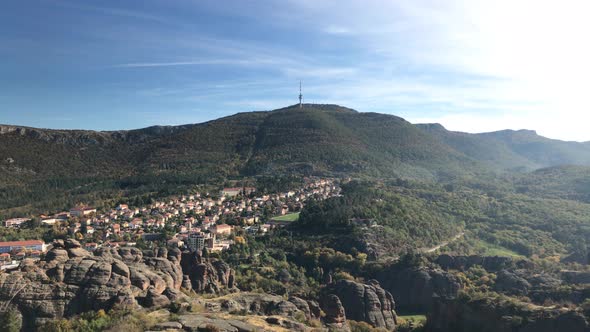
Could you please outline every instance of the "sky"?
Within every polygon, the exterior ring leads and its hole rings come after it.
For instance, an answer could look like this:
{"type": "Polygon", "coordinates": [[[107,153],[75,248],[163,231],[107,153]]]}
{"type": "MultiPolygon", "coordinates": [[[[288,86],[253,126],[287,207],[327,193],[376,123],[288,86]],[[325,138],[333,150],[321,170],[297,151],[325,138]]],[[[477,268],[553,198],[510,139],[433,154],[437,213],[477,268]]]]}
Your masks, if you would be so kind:
{"type": "Polygon", "coordinates": [[[0,123],[48,128],[110,130],[203,122],[239,112],[270,110],[297,103],[299,80],[303,82],[305,102],[338,104],[364,112],[377,112],[398,115],[413,123],[438,122],[452,131],[482,132],[506,129],[532,129],[547,137],[566,140],[590,141],[590,92],[590,46],[588,42],[590,1],[506,0],[416,0],[408,1],[362,0],[223,0],[137,0],[119,1],[32,0],[28,1],[5,1],[0,4],[0,123]]]}

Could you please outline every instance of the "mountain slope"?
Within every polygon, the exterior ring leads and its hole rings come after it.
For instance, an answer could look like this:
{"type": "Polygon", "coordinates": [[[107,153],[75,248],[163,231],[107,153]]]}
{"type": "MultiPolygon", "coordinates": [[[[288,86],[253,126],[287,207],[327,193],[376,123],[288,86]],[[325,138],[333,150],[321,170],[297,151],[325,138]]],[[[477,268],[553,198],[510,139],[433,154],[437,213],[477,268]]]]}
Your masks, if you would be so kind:
{"type": "Polygon", "coordinates": [[[530,130],[506,130],[488,133],[476,134],[449,131],[439,124],[418,124],[417,127],[433,136],[442,143],[450,146],[454,149],[497,170],[515,170],[526,171],[561,165],[590,165],[590,143],[569,142],[545,138],[530,130]]]}
{"type": "Polygon", "coordinates": [[[528,133],[504,132],[477,135],[451,132],[438,125],[414,125],[396,116],[373,113],[361,113],[341,106],[307,104],[302,108],[292,106],[273,111],[241,113],[204,123],[179,126],[156,126],[137,130],[101,132],[78,130],[54,130],[12,126],[0,126],[0,209],[32,204],[36,206],[66,205],[76,202],[97,199],[132,190],[136,193],[154,192],[202,183],[218,183],[225,180],[258,175],[316,175],[391,178],[397,177],[424,180],[448,180],[473,177],[511,169],[536,169],[558,163],[590,164],[589,144],[554,141],[528,133]]]}
{"type": "Polygon", "coordinates": [[[172,127],[153,127],[131,131],[104,132],[82,131],[63,131],[3,126],[4,134],[0,135],[0,155],[3,171],[12,173],[15,178],[27,178],[105,176],[119,176],[150,173],[183,172],[209,174],[216,171],[228,176],[277,172],[324,173],[353,173],[364,172],[378,176],[399,176],[421,178],[435,178],[447,174],[469,173],[478,163],[447,146],[438,142],[403,119],[394,116],[371,113],[361,113],[335,105],[307,105],[302,109],[291,107],[269,112],[242,113],[201,124],[172,127]]]}
{"type": "Polygon", "coordinates": [[[436,178],[459,173],[470,174],[475,167],[475,163],[465,156],[434,140],[403,119],[394,116],[372,113],[361,113],[332,105],[320,106],[313,105],[302,108],[287,108],[269,113],[258,132],[252,158],[248,165],[249,172],[254,173],[293,168],[313,173],[359,173],[376,176],[397,176],[415,178],[436,178]]]}

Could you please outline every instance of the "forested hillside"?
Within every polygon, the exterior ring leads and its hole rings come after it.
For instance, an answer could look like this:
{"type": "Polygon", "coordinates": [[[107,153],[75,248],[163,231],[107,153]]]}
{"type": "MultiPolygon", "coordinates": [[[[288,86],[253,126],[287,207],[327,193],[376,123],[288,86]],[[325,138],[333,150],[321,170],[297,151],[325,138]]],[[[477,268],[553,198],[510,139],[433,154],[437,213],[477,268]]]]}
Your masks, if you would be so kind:
{"type": "Polygon", "coordinates": [[[503,132],[478,135],[450,132],[437,125],[415,125],[392,115],[365,113],[334,105],[307,105],[302,108],[293,106],[273,111],[243,113],[200,124],[165,127],[158,126],[128,131],[100,132],[76,130],[53,130],[0,125],[0,209],[7,215],[66,206],[82,201],[98,201],[109,196],[150,193],[203,183],[221,183],[227,180],[264,175],[313,175],[389,179],[400,178],[427,181],[474,181],[478,179],[493,179],[498,174],[513,170],[523,171],[570,163],[582,165],[590,163],[588,144],[549,140],[529,132],[503,132]]]}
{"type": "Polygon", "coordinates": [[[476,134],[449,131],[439,124],[418,124],[419,128],[435,137],[441,142],[448,145],[470,157],[482,162],[495,169],[501,170],[528,171],[543,168],[562,165],[590,165],[590,143],[570,142],[550,139],[538,135],[535,131],[527,130],[505,130],[496,132],[476,134]]]}
{"type": "Polygon", "coordinates": [[[557,256],[567,256],[573,252],[586,253],[590,236],[590,207],[589,203],[568,199],[536,197],[518,193],[510,182],[506,181],[504,189],[492,191],[466,185],[444,185],[400,180],[382,183],[354,182],[343,186],[343,196],[309,204],[301,214],[297,226],[303,233],[324,234],[337,234],[337,242],[349,237],[345,243],[356,243],[357,248],[368,252],[375,257],[400,254],[408,250],[427,249],[447,241],[460,234],[464,235],[452,247],[465,254],[483,253],[546,257],[557,256]]]}

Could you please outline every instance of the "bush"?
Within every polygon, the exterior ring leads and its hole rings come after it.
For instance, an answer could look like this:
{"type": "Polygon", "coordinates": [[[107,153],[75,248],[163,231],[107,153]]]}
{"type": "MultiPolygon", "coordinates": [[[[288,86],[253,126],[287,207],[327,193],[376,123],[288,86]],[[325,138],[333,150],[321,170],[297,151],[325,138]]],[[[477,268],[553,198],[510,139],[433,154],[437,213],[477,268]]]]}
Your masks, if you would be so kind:
{"type": "Polygon", "coordinates": [[[376,328],[365,322],[359,322],[351,320],[348,320],[349,327],[351,332],[385,332],[388,330],[381,328],[376,328]]]}
{"type": "Polygon", "coordinates": [[[0,313],[0,326],[2,329],[2,331],[11,332],[20,332],[22,325],[22,317],[18,311],[14,309],[9,309],[5,311],[0,313]]]}

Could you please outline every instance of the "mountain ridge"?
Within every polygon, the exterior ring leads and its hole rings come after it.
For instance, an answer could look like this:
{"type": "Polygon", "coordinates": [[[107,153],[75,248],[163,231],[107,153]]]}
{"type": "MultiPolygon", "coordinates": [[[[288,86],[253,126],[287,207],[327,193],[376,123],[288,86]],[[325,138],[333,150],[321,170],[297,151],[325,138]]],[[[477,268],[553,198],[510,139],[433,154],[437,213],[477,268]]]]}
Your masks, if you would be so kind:
{"type": "Polygon", "coordinates": [[[56,130],[0,125],[0,193],[1,209],[20,205],[13,199],[38,193],[39,200],[52,195],[77,194],[71,189],[99,182],[105,187],[116,189],[130,183],[139,188],[148,187],[155,191],[174,184],[206,183],[255,176],[308,175],[371,178],[400,178],[433,181],[492,176],[507,172],[525,172],[547,167],[570,164],[590,166],[590,145],[557,141],[529,133],[509,132],[486,134],[471,134],[448,131],[440,125],[415,125],[395,115],[357,111],[336,105],[305,104],[302,108],[295,105],[271,111],[244,112],[201,123],[176,126],[153,126],[139,129],[116,131],[56,130]]]}

